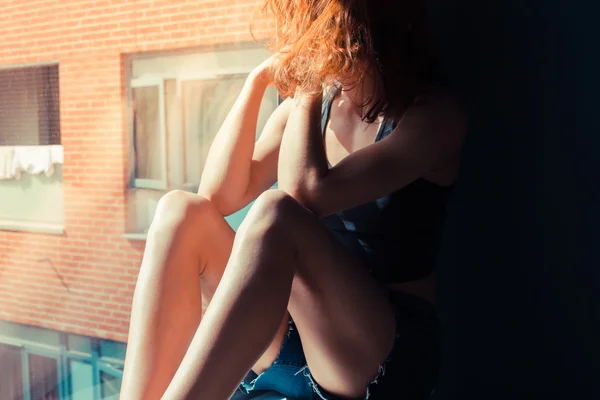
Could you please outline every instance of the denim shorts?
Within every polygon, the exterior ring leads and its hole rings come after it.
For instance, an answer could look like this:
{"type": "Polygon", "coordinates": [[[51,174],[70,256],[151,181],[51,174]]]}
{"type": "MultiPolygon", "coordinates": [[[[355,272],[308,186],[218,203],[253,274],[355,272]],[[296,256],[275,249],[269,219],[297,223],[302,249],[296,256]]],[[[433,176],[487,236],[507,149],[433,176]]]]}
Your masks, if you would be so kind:
{"type": "MultiPolygon", "coordinates": [[[[380,367],[376,378],[368,385],[364,399],[375,400],[399,399],[408,400],[416,400],[427,399],[433,391],[436,383],[440,362],[439,337],[439,323],[435,309],[431,304],[417,297],[401,293],[394,293],[389,296],[396,314],[397,328],[396,342],[389,357],[380,367]]],[[[294,322],[290,320],[288,331],[277,358],[268,370],[259,375],[251,371],[242,382],[234,397],[247,399],[260,398],[266,393],[276,392],[288,400],[337,400],[341,398],[327,392],[315,381],[310,372],[294,322]]]]}

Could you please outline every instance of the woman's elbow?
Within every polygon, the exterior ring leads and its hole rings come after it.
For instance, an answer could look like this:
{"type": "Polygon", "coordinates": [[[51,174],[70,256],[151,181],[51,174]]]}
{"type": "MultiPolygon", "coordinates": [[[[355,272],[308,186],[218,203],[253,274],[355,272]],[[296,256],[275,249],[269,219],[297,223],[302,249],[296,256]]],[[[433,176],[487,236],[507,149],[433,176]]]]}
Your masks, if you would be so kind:
{"type": "Polygon", "coordinates": [[[237,202],[227,196],[223,196],[216,193],[199,191],[198,194],[202,196],[208,200],[216,210],[225,217],[235,213],[240,210],[244,206],[239,206],[239,202],[237,202]]]}
{"type": "Polygon", "coordinates": [[[329,215],[323,207],[321,203],[315,195],[314,191],[304,188],[304,189],[299,187],[289,188],[281,187],[280,185],[279,189],[285,192],[298,202],[301,205],[310,211],[314,214],[319,218],[329,215]]]}

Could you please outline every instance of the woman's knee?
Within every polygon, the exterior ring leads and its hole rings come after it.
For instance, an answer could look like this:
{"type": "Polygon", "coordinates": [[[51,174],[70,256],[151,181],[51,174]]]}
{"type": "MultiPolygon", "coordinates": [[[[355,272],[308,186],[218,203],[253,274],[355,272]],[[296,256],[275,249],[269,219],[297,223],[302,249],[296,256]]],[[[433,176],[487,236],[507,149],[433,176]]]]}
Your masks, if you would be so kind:
{"type": "Polygon", "coordinates": [[[202,220],[215,211],[210,201],[200,195],[178,190],[174,190],[167,193],[159,200],[153,221],[152,222],[149,233],[156,232],[163,234],[185,230],[188,228],[200,229],[203,225],[202,220]]]}
{"type": "Polygon", "coordinates": [[[249,212],[244,222],[248,229],[257,230],[255,229],[281,232],[283,230],[288,230],[293,227],[294,221],[301,211],[302,206],[293,198],[285,192],[276,189],[272,189],[264,192],[258,197],[249,212]]]}
{"type": "Polygon", "coordinates": [[[264,261],[258,263],[262,271],[268,275],[277,275],[283,271],[287,277],[287,272],[295,272],[297,257],[297,242],[294,236],[294,215],[300,205],[291,197],[281,190],[269,190],[260,195],[254,203],[236,234],[236,244],[234,248],[233,255],[238,254],[235,250],[236,248],[245,250],[239,254],[246,254],[250,252],[264,261]]]}

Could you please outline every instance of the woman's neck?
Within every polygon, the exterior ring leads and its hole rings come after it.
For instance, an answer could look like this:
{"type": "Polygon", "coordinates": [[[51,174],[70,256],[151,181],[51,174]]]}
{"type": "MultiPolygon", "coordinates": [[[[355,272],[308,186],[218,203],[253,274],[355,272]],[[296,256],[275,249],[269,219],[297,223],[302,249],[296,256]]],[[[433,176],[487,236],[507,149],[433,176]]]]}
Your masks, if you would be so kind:
{"type": "Polygon", "coordinates": [[[362,119],[369,108],[375,89],[375,82],[373,78],[370,74],[366,74],[362,80],[351,79],[340,79],[341,85],[341,90],[338,94],[338,105],[345,108],[349,112],[362,119]]]}

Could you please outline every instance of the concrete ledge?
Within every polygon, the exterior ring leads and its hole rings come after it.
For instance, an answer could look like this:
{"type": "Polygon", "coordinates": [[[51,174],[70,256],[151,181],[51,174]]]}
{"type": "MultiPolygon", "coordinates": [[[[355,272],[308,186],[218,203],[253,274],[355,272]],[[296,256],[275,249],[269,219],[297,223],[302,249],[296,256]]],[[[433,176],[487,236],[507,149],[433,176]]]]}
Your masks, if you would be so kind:
{"type": "Polygon", "coordinates": [[[65,228],[63,224],[26,221],[16,221],[4,220],[0,219],[0,230],[11,231],[15,231],[37,233],[42,233],[56,235],[63,235],[65,232],[65,228]]]}
{"type": "Polygon", "coordinates": [[[142,241],[146,241],[147,239],[147,234],[145,233],[125,233],[127,234],[123,234],[122,237],[128,240],[142,241]]]}

